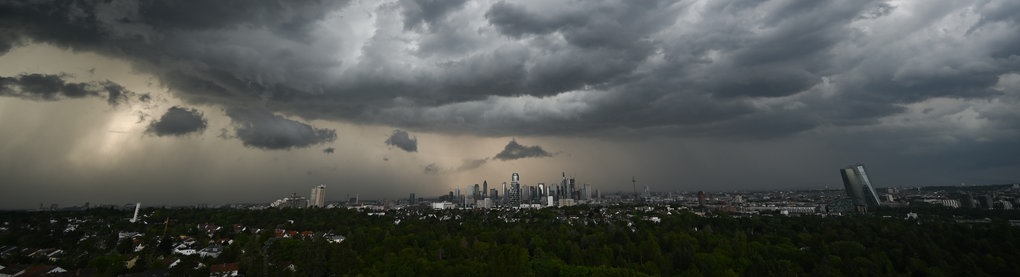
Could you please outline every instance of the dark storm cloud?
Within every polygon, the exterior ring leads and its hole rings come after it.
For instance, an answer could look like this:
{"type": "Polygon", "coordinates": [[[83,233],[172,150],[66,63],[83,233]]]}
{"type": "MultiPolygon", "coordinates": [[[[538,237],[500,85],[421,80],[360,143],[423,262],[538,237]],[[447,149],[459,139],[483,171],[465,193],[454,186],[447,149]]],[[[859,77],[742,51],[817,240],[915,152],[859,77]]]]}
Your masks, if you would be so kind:
{"type": "Polygon", "coordinates": [[[502,34],[508,35],[514,37],[518,37],[529,34],[547,34],[572,21],[581,21],[584,17],[574,18],[573,16],[556,18],[555,16],[547,16],[526,11],[523,6],[511,3],[500,1],[492,6],[486,14],[486,18],[499,29],[502,34]]]}
{"type": "Polygon", "coordinates": [[[384,142],[388,145],[396,147],[403,150],[407,152],[417,152],[417,139],[413,137],[407,132],[403,130],[394,130],[390,137],[384,142]]]}
{"type": "Polygon", "coordinates": [[[1003,92],[992,89],[1001,76],[1020,70],[1016,55],[1020,54],[1020,6],[1010,1],[954,1],[923,4],[871,1],[641,1],[525,2],[400,0],[396,3],[239,1],[149,1],[57,1],[0,3],[0,51],[30,40],[83,51],[92,51],[132,62],[138,70],[155,75],[183,100],[229,107],[259,105],[294,116],[390,125],[406,130],[489,135],[583,135],[605,133],[630,135],[707,136],[742,138],[782,137],[828,126],[868,126],[905,111],[902,106],[937,98],[998,99],[1003,92]]]}
{"type": "Polygon", "coordinates": [[[0,76],[0,96],[9,96],[35,100],[55,101],[65,98],[105,97],[110,105],[116,106],[127,101],[135,94],[116,83],[110,81],[94,82],[70,82],[65,80],[66,75],[41,74],[24,74],[13,77],[6,77],[0,76]]]}
{"type": "Polygon", "coordinates": [[[328,154],[334,154],[335,152],[335,148],[331,147],[330,147],[322,150],[323,153],[328,154]]]}
{"type": "Polygon", "coordinates": [[[503,161],[514,160],[525,158],[549,157],[553,155],[547,152],[539,146],[525,146],[518,143],[514,140],[511,140],[502,151],[496,154],[493,158],[503,161]]]}
{"type": "Polygon", "coordinates": [[[192,109],[176,106],[170,108],[157,120],[151,122],[147,128],[146,132],[154,134],[158,136],[178,136],[193,133],[199,133],[205,130],[207,126],[207,121],[202,113],[196,109],[192,109]]]}
{"type": "Polygon", "coordinates": [[[404,18],[404,29],[411,29],[426,24],[430,25],[442,19],[445,15],[453,10],[460,8],[467,0],[401,0],[400,3],[402,10],[402,14],[404,18]]]}
{"type": "Polygon", "coordinates": [[[16,46],[21,43],[16,35],[8,32],[0,31],[0,55],[4,54],[12,48],[16,46]]]}
{"type": "Polygon", "coordinates": [[[264,110],[240,108],[231,108],[226,110],[227,116],[231,118],[234,125],[234,136],[242,141],[245,146],[272,150],[308,147],[317,144],[336,141],[337,136],[335,130],[315,128],[305,123],[291,120],[264,110]]]}

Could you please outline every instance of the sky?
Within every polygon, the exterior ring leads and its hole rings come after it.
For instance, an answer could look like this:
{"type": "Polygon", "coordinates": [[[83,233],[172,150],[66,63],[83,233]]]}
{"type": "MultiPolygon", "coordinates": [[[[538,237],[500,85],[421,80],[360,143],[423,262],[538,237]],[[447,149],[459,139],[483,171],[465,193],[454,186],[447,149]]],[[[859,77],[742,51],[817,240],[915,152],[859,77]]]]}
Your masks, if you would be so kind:
{"type": "Polygon", "coordinates": [[[0,209],[19,209],[50,205],[114,204],[175,205],[269,202],[293,193],[306,196],[314,185],[327,185],[326,201],[339,201],[357,195],[364,199],[404,199],[410,193],[428,197],[478,183],[501,184],[518,171],[524,184],[556,183],[564,173],[605,193],[632,191],[632,179],[654,191],[712,191],[841,188],[838,168],[864,162],[876,187],[1019,183],[1020,174],[1020,2],[1005,0],[918,1],[766,1],[710,0],[646,1],[480,1],[464,0],[332,1],[87,1],[34,0],[0,2],[0,209]]]}

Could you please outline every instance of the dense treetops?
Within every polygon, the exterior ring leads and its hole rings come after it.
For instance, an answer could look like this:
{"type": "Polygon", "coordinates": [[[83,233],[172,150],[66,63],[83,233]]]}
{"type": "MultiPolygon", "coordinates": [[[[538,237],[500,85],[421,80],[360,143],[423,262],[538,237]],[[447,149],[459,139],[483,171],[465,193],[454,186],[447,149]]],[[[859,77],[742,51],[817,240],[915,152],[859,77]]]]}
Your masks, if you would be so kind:
{"type": "Polygon", "coordinates": [[[258,210],[206,209],[145,209],[144,223],[129,223],[125,211],[99,208],[82,212],[0,212],[0,245],[34,249],[59,248],[67,252],[60,260],[52,261],[16,255],[2,257],[3,264],[56,264],[68,269],[95,268],[107,276],[162,268],[181,275],[208,275],[208,264],[239,262],[245,276],[440,275],[491,276],[636,276],[655,275],[678,276],[794,275],[807,276],[946,275],[1014,275],[1020,268],[1020,227],[1011,227],[1005,219],[1017,219],[1017,212],[966,211],[971,216],[991,219],[985,223],[959,223],[950,210],[929,207],[918,210],[882,210],[873,215],[791,217],[762,215],[747,217],[710,213],[707,217],[661,207],[583,207],[518,211],[448,210],[394,210],[382,215],[343,209],[276,209],[258,210]],[[224,244],[224,253],[214,258],[172,254],[172,249],[189,238],[196,241],[195,248],[224,244]],[[142,232],[139,238],[118,238],[118,232],[142,232]],[[279,231],[305,232],[305,236],[278,237],[279,231]],[[338,235],[347,238],[341,243],[330,243],[324,235],[338,235]],[[907,212],[920,212],[919,219],[904,219],[907,212]],[[123,261],[137,258],[135,266],[128,268],[123,261]],[[171,262],[179,258],[180,262],[170,269],[171,262]]]}

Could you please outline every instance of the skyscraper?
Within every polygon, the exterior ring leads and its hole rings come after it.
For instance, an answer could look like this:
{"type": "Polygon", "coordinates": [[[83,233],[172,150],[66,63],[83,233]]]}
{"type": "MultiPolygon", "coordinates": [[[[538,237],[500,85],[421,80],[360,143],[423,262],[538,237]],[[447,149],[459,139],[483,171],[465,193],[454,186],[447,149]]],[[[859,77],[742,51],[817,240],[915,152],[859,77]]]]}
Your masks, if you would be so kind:
{"type": "Polygon", "coordinates": [[[558,193],[559,193],[558,197],[560,198],[564,198],[569,197],[569,190],[567,189],[568,185],[567,179],[565,175],[565,172],[561,172],[562,180],[560,185],[557,189],[558,193]]]}
{"type": "Polygon", "coordinates": [[[519,180],[520,178],[518,173],[513,173],[512,175],[510,188],[507,194],[509,199],[509,207],[519,207],[521,203],[521,186],[519,180]]]}
{"type": "Polygon", "coordinates": [[[573,176],[568,179],[569,191],[570,194],[569,197],[576,200],[579,199],[579,191],[577,190],[575,178],[573,176]]]}
{"type": "Polygon", "coordinates": [[[854,201],[855,205],[870,208],[878,207],[881,203],[867,175],[863,164],[858,164],[847,167],[840,170],[845,188],[848,196],[854,201]]]}
{"type": "Polygon", "coordinates": [[[326,187],[320,184],[319,186],[314,187],[311,191],[310,200],[308,203],[308,207],[317,207],[321,208],[325,206],[324,204],[325,192],[326,187]]]}

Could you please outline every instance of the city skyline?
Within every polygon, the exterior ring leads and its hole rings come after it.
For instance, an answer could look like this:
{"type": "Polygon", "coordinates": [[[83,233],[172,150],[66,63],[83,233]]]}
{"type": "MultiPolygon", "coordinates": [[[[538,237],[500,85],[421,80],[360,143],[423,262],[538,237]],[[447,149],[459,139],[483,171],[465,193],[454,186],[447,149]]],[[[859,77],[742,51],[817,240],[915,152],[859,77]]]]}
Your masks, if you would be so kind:
{"type": "Polygon", "coordinates": [[[0,4],[0,131],[0,209],[33,209],[41,203],[147,203],[188,204],[270,201],[323,184],[329,187],[328,201],[349,194],[371,199],[439,195],[489,179],[500,194],[511,173],[520,172],[528,184],[555,184],[563,171],[607,193],[650,191],[721,191],[840,187],[842,180],[833,171],[848,164],[866,162],[874,187],[1020,183],[1020,44],[1020,5],[1012,1],[863,1],[839,2],[757,1],[601,1],[561,3],[542,1],[325,1],[316,3],[164,1],[50,1],[0,4]]]}

